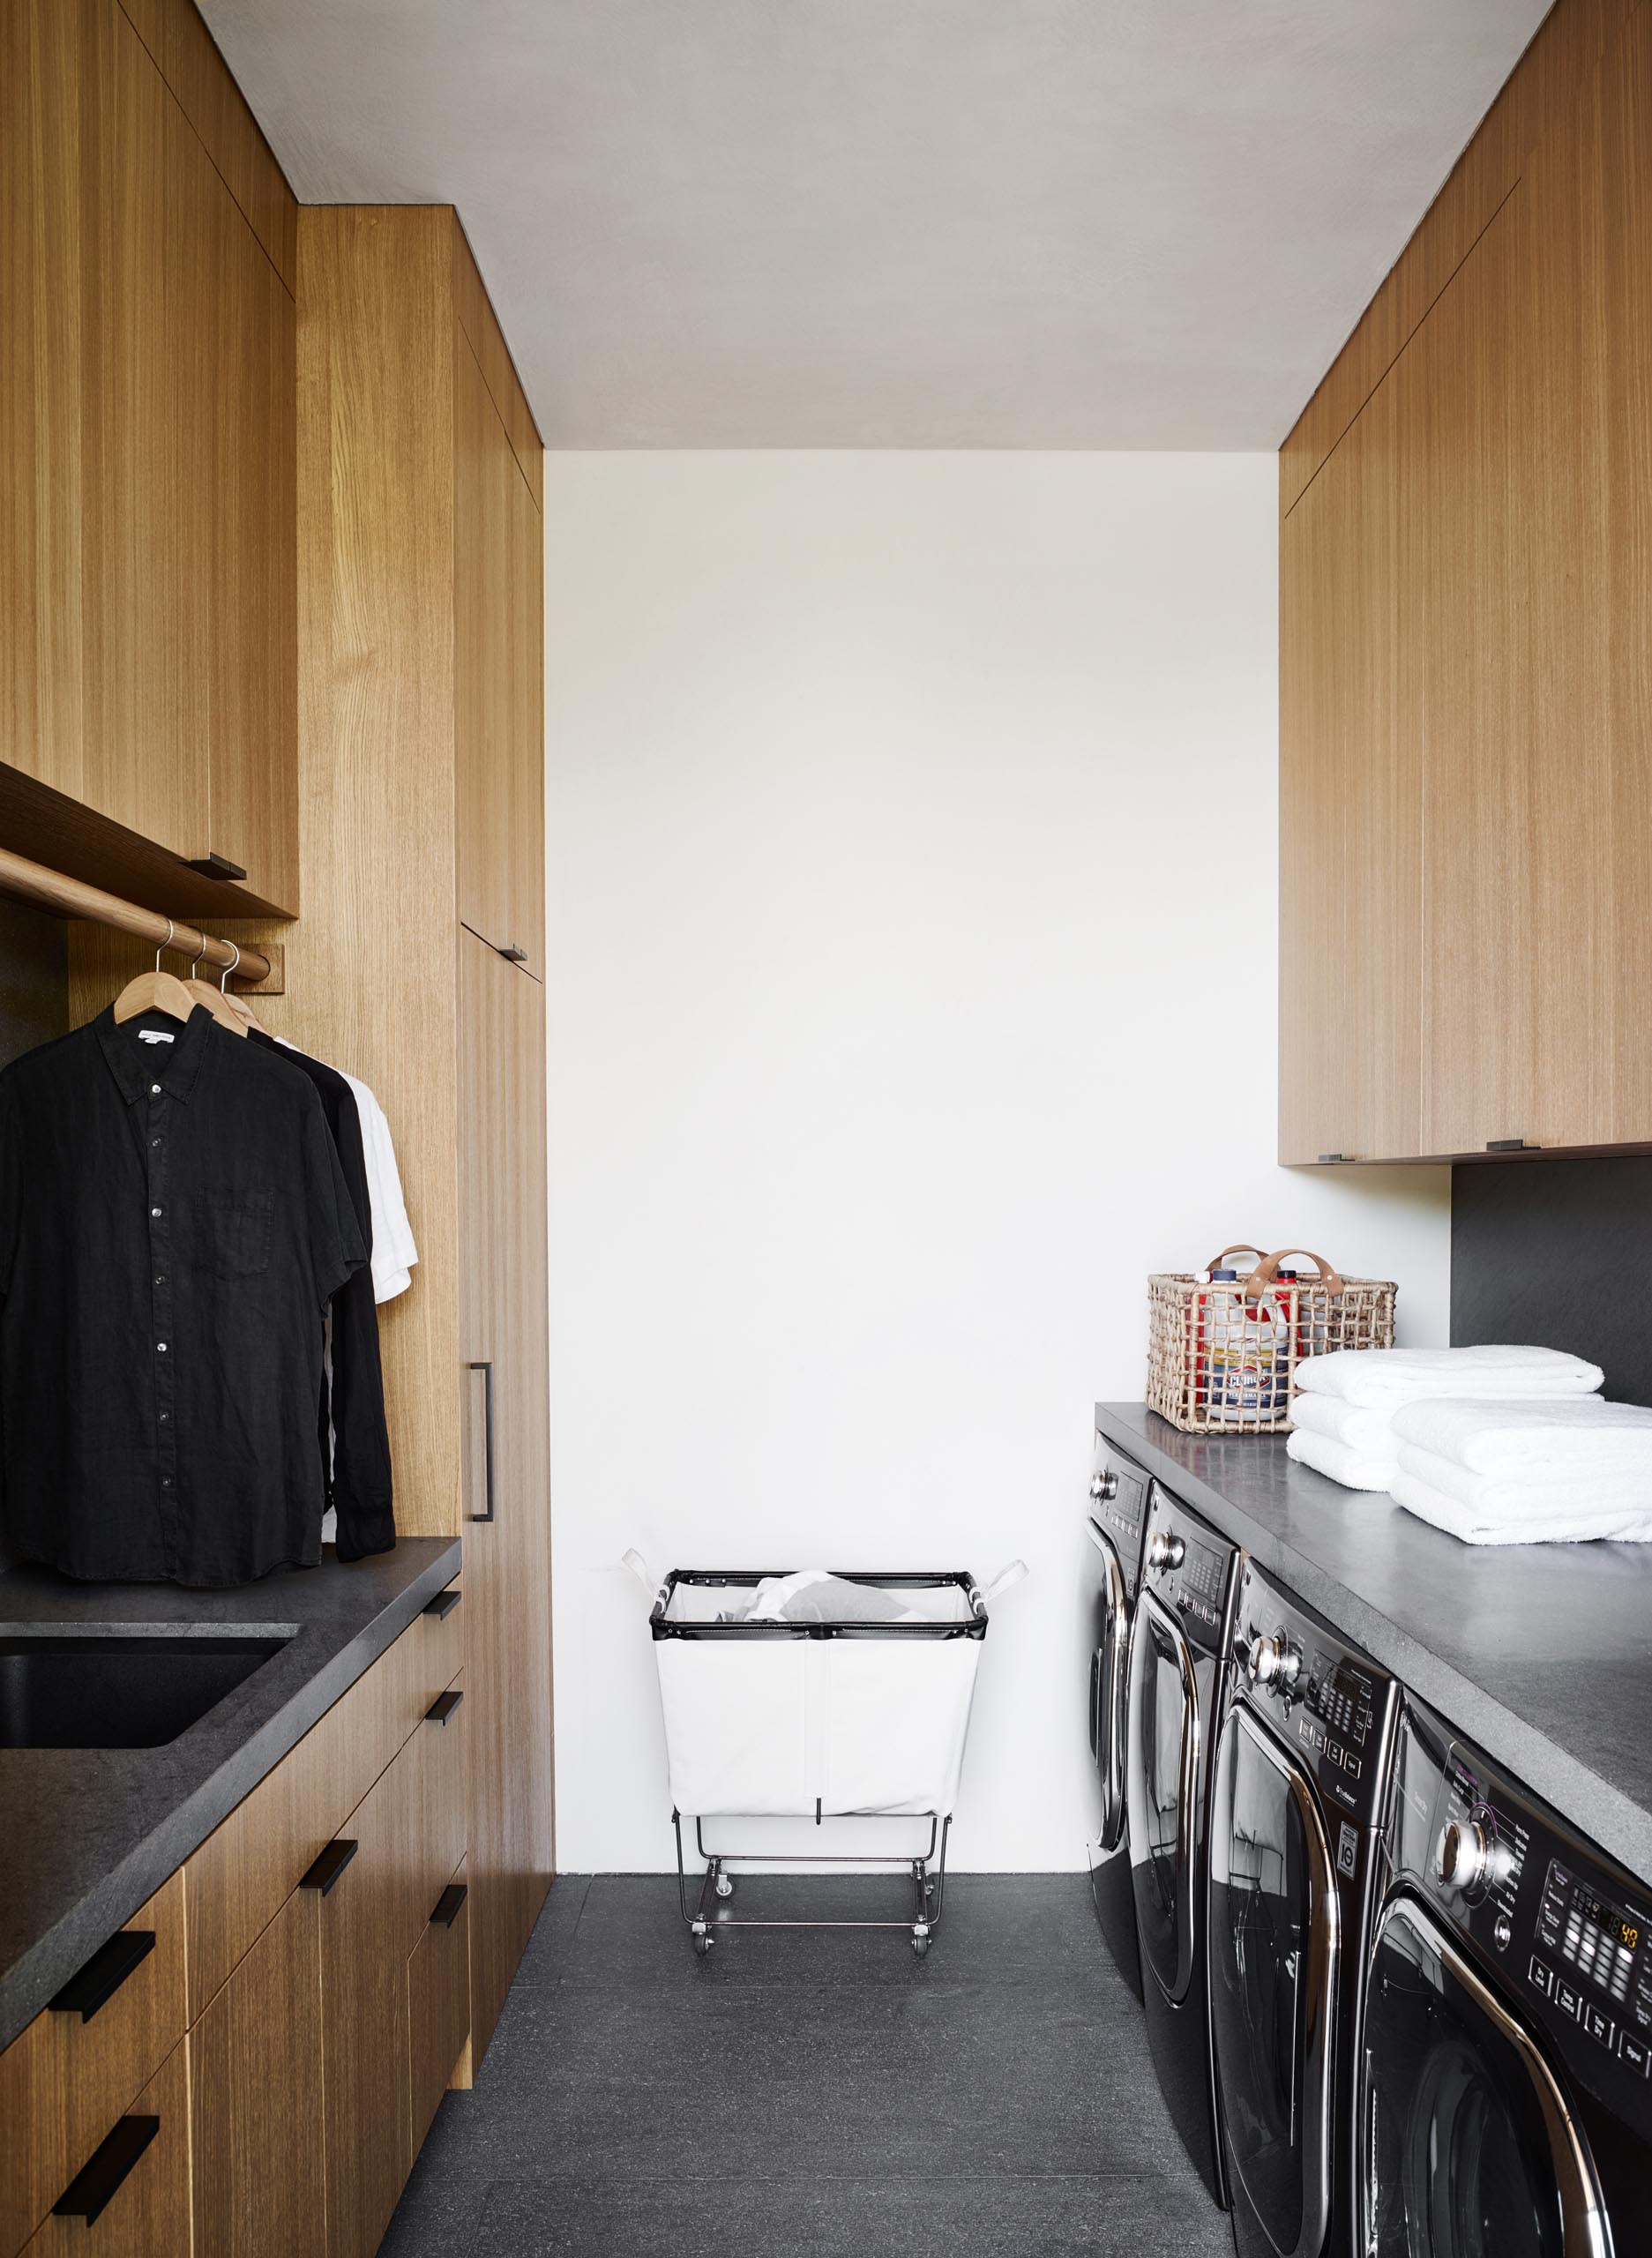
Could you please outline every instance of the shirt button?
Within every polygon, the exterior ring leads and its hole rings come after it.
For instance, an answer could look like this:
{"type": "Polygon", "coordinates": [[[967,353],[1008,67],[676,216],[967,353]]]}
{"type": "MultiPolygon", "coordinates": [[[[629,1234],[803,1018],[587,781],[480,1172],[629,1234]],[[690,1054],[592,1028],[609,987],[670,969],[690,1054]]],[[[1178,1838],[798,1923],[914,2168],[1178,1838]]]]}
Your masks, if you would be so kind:
{"type": "Polygon", "coordinates": [[[162,1477],[161,1485],[164,1488],[170,1488],[172,1485],[172,1477],[162,1477]]]}
{"type": "Polygon", "coordinates": [[[150,1085],[151,1095],[161,1095],[161,1086],[156,1082],[150,1085]]]}
{"type": "Polygon", "coordinates": [[[158,1149],[161,1143],[161,1140],[159,1136],[150,1139],[150,1145],[152,1149],[158,1149]]]}
{"type": "Polygon", "coordinates": [[[168,1349],[168,1343],[163,1341],[157,1343],[157,1348],[158,1353],[166,1353],[168,1349]]]}
{"type": "Polygon", "coordinates": [[[165,1424],[169,1420],[170,1415],[168,1411],[162,1409],[159,1415],[161,1423],[165,1424]]]}
{"type": "Polygon", "coordinates": [[[154,1277],[153,1282],[156,1286],[162,1286],[166,1282],[164,1274],[156,1274],[154,1277]]]}
{"type": "Polygon", "coordinates": [[[155,1206],[151,1208],[152,1217],[161,1217],[163,1212],[162,1207],[155,1206]]]}

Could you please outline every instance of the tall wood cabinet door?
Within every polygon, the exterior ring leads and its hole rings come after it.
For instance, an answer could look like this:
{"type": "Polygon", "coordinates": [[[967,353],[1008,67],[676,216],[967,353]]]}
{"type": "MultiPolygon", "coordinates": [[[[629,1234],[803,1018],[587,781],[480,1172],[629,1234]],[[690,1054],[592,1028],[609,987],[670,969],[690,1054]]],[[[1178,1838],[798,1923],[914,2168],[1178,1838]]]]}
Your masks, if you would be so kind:
{"type": "Polygon", "coordinates": [[[542,560],[539,514],[469,341],[456,324],[454,345],[455,482],[455,709],[459,901],[461,922],[500,952],[516,952],[531,970],[542,971],[543,926],[542,654],[542,560]]]}
{"type": "Polygon", "coordinates": [[[1429,528],[1421,575],[1426,595],[1427,744],[1424,795],[1428,1007],[1425,1053],[1425,1136],[1435,1153],[1478,1153],[1492,1140],[1587,1145],[1611,1139],[1618,902],[1609,653],[1613,594],[1607,580],[1605,496],[1583,310],[1590,252],[1576,171],[1546,144],[1436,305],[1405,358],[1417,362],[1414,455],[1429,528]]]}
{"type": "Polygon", "coordinates": [[[430,1909],[422,1902],[421,1739],[416,1732],[341,1828],[340,1840],[357,1848],[320,1900],[327,2247],[329,2258],[373,2258],[410,2170],[407,1963],[430,1909]]]}
{"type": "Polygon", "coordinates": [[[460,932],[462,1321],[468,1368],[465,1514],[469,1910],[473,2045],[480,2060],[549,1886],[551,1870],[549,1552],[544,1222],[544,1041],[542,988],[467,931],[460,932]]]}
{"type": "Polygon", "coordinates": [[[0,758],[187,859],[217,849],[248,867],[250,889],[280,908],[296,907],[294,304],[116,0],[20,0],[0,11],[0,233],[8,290],[0,364],[0,758]]]}
{"type": "Polygon", "coordinates": [[[195,2156],[194,2195],[195,2248],[206,2258],[325,2258],[326,2246],[320,1928],[321,1903],[314,1892],[294,1894],[200,2015],[191,2037],[195,2156]]]}
{"type": "Polygon", "coordinates": [[[1281,1160],[1412,1157],[1421,1150],[1422,938],[1422,677],[1415,649],[1417,600],[1410,573],[1414,527],[1405,492],[1400,384],[1391,376],[1300,499],[1282,527],[1281,823],[1281,1160]]]}
{"type": "MultiPolygon", "coordinates": [[[[65,2200],[85,2208],[50,2215],[25,2247],[24,2258],[178,2258],[191,2249],[191,2169],[190,2041],[181,2041],[90,2158],[84,2175],[65,2190],[65,2200]],[[111,2193],[108,2182],[119,2175],[111,2193]]],[[[217,2245],[201,2249],[201,2258],[218,2258],[217,2245]]]]}

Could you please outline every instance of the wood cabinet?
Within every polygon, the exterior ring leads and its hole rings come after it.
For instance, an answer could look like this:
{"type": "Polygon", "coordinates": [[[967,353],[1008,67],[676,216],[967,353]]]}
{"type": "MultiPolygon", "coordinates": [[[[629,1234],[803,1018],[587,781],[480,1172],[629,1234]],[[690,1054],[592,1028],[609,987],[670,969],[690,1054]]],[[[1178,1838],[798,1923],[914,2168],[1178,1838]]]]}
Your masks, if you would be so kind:
{"type": "Polygon", "coordinates": [[[318,2092],[322,2063],[322,1979],[319,1898],[313,1893],[295,1889],[212,2000],[191,2033],[195,2148],[193,2210],[196,2251],[213,2258],[326,2258],[326,2148],[318,2092]]]}
{"type": "MultiPolygon", "coordinates": [[[[191,2132],[189,2042],[181,2040],[105,2137],[64,2195],[64,2209],[49,2215],[26,2247],[27,2258],[178,2258],[191,2248],[191,2132]]],[[[202,2258],[217,2258],[217,2246],[202,2248],[202,2258]]]]}
{"type": "Polygon", "coordinates": [[[463,1631],[452,1587],[416,1619],[0,2058],[0,2257],[71,2248],[140,2258],[195,2248],[202,2258],[337,2258],[375,2251],[468,2034],[467,1925],[445,1889],[466,1860],[463,1631]],[[66,2196],[86,2200],[99,2217],[52,2215],[66,2196]]]}
{"type": "Polygon", "coordinates": [[[468,1876],[474,2045],[479,2057],[488,2042],[552,1874],[548,1379],[544,1282],[545,1201],[543,992],[539,983],[463,928],[459,932],[461,1235],[470,1252],[463,1275],[462,1323],[469,1396],[466,1543],[470,1692],[468,1876]]]}
{"type": "MultiPolygon", "coordinates": [[[[187,861],[217,852],[247,871],[230,905],[297,908],[295,309],[293,295],[129,14],[116,0],[18,0],[0,13],[0,229],[8,294],[0,352],[0,761],[187,861]]],[[[263,180],[268,206],[288,191],[209,41],[188,88],[263,180]]]]}
{"type": "Polygon", "coordinates": [[[413,1290],[384,1310],[382,1334],[402,1527],[464,1536],[463,1686],[469,1785],[467,1871],[472,2057],[479,2060],[550,1880],[552,1840],[542,940],[542,469],[538,437],[455,213],[437,207],[306,208],[299,214],[302,761],[307,910],[287,946],[287,988],[268,1021],[318,1055],[349,1058],[392,1111],[422,1255],[413,1290]],[[486,1456],[491,1407],[493,1517],[486,1456]]]}
{"type": "Polygon", "coordinates": [[[1566,76],[1502,199],[1285,516],[1282,531],[1282,1159],[1473,1155],[1504,1140],[1569,1150],[1652,1143],[1652,1063],[1640,1032],[1652,937],[1638,893],[1645,833],[1652,560],[1644,531],[1652,450],[1643,406],[1652,361],[1652,33],[1644,10],[1619,28],[1603,60],[1566,76]]]}

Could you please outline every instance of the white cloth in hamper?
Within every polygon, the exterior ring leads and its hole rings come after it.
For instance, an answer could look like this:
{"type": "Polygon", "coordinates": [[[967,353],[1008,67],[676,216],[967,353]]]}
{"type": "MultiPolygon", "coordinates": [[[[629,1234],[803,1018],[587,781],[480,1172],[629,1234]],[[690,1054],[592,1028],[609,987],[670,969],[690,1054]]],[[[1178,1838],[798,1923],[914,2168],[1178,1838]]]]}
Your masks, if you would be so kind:
{"type": "Polygon", "coordinates": [[[1286,1454],[1348,1488],[1373,1492],[1387,1492],[1397,1470],[1393,1457],[1367,1454],[1334,1437],[1298,1427],[1288,1436],[1286,1454]]]}
{"type": "Polygon", "coordinates": [[[1393,1459],[1395,1447],[1392,1416],[1388,1410],[1363,1408],[1328,1394],[1304,1393],[1293,1398],[1289,1409],[1293,1424],[1335,1440],[1363,1453],[1393,1459]]]}
{"type": "Polygon", "coordinates": [[[1564,1479],[1641,1472],[1652,1483],[1652,1409],[1610,1402],[1593,1395],[1569,1402],[1494,1402],[1483,1399],[1418,1402],[1397,1409],[1392,1418],[1397,1439],[1479,1474],[1505,1474],[1526,1480],[1547,1473],[1564,1479]]]}
{"type": "Polygon", "coordinates": [[[1397,1469],[1424,1483],[1443,1496],[1491,1516],[1554,1521],[1573,1514],[1621,1511],[1652,1514],[1652,1471],[1635,1474],[1609,1473],[1519,1477],[1476,1472],[1417,1446],[1402,1441],[1398,1445],[1397,1469]]]}
{"type": "Polygon", "coordinates": [[[1476,1544],[1508,1544],[1609,1540],[1652,1543],[1652,1509],[1574,1511],[1512,1516],[1463,1503],[1447,1496],[1414,1475],[1401,1469],[1394,1476],[1390,1494],[1404,1509],[1465,1542],[1476,1544]]]}
{"type": "Polygon", "coordinates": [[[1574,1398],[1599,1389],[1604,1377],[1599,1367],[1566,1353],[1537,1347],[1491,1345],[1439,1350],[1409,1349],[1336,1350],[1302,1360],[1295,1373],[1297,1388],[1312,1394],[1327,1394],[1370,1409],[1390,1407],[1424,1397],[1529,1398],[1574,1398]]]}

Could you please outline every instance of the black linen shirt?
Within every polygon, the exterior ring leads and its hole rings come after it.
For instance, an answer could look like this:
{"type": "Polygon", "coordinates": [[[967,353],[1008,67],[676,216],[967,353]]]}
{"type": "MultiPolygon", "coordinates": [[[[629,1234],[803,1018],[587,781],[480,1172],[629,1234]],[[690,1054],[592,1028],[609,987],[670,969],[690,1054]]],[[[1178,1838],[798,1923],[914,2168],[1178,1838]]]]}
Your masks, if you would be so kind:
{"type": "Polygon", "coordinates": [[[0,1075],[0,1454],[8,1537],[17,1552],[78,1577],[226,1586],[319,1559],[324,1475],[317,1431],[325,1305],[366,1258],[318,1095],[298,1069],[224,1030],[200,1007],[185,1022],[150,1012],[117,1027],[108,1008],[93,1024],[19,1058],[0,1075]]]}
{"type": "MultiPolygon", "coordinates": [[[[332,1451],[328,1501],[336,1510],[339,1559],[351,1560],[395,1546],[392,1469],[376,1303],[370,1260],[336,1291],[332,1306],[331,1387],[323,1386],[318,1424],[325,1469],[331,1435],[332,1451]]],[[[246,1039],[283,1058],[310,1079],[320,1097],[366,1254],[372,1253],[371,1207],[360,1118],[355,1094],[339,1072],[254,1028],[246,1039]]]]}

